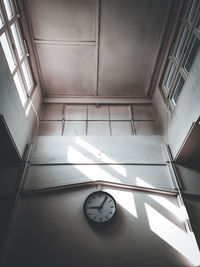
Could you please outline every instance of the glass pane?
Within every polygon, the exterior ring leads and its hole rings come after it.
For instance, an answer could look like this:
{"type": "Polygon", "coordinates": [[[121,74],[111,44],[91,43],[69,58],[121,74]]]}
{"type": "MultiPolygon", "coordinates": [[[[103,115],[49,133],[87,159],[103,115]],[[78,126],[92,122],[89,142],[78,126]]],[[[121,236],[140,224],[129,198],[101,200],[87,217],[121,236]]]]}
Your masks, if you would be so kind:
{"type": "Polygon", "coordinates": [[[0,37],[0,41],[5,55],[11,72],[13,72],[13,69],[14,71],[16,65],[15,62],[11,46],[7,36],[6,33],[3,33],[0,37]]]}
{"type": "Polygon", "coordinates": [[[193,21],[194,16],[196,9],[197,0],[193,0],[191,5],[190,6],[189,11],[188,9],[188,14],[186,15],[186,19],[191,22],[193,21]]]}
{"type": "Polygon", "coordinates": [[[7,15],[9,20],[12,18],[14,14],[13,10],[12,1],[10,0],[3,0],[7,15]]]}
{"type": "Polygon", "coordinates": [[[4,22],[1,10],[0,11],[0,27],[1,29],[4,24],[4,22]]]}
{"type": "Polygon", "coordinates": [[[175,71],[176,68],[174,63],[172,63],[167,77],[165,85],[166,90],[169,91],[169,87],[170,89],[171,84],[175,71]]]}
{"type": "Polygon", "coordinates": [[[14,80],[19,96],[23,106],[24,106],[27,98],[25,92],[24,87],[23,89],[23,85],[19,74],[18,71],[14,76],[14,80]]]}
{"type": "Polygon", "coordinates": [[[179,60],[181,56],[183,49],[183,47],[185,43],[186,38],[187,38],[188,31],[185,27],[183,31],[180,39],[176,50],[175,57],[179,60]]]}
{"type": "Polygon", "coordinates": [[[199,17],[197,25],[198,30],[200,30],[200,17],[199,17]]]}
{"type": "Polygon", "coordinates": [[[195,39],[193,42],[188,54],[184,62],[184,68],[189,74],[189,72],[191,68],[196,55],[199,47],[200,45],[200,41],[199,39],[195,39]]]}
{"type": "Polygon", "coordinates": [[[23,48],[23,47],[21,39],[18,28],[16,23],[14,23],[13,25],[12,23],[11,29],[13,36],[15,44],[19,58],[21,59],[24,53],[23,48]]]}
{"type": "Polygon", "coordinates": [[[176,103],[181,92],[184,85],[185,81],[182,76],[179,75],[179,77],[176,83],[175,88],[173,94],[171,98],[173,104],[176,105],[176,103]]]}
{"type": "Polygon", "coordinates": [[[28,88],[28,90],[30,90],[32,86],[32,81],[30,72],[28,66],[27,67],[27,62],[24,61],[22,64],[22,69],[24,76],[26,84],[28,88]]]}

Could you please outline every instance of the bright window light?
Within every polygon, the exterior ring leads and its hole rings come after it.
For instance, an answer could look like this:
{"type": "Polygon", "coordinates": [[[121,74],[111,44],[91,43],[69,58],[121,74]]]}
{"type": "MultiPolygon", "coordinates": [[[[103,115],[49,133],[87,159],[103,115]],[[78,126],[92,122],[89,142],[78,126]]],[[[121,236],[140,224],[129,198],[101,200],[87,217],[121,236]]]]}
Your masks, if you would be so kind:
{"type": "Polygon", "coordinates": [[[4,24],[4,22],[1,10],[0,11],[0,27],[1,29],[4,24]]]}
{"type": "Polygon", "coordinates": [[[11,0],[3,0],[7,15],[9,20],[12,18],[14,14],[13,10],[13,6],[11,0]]]}
{"type": "Polygon", "coordinates": [[[15,44],[17,50],[17,54],[18,54],[20,61],[24,53],[23,46],[21,40],[21,39],[18,28],[16,22],[11,25],[11,29],[13,36],[15,44]]]}
{"type": "Polygon", "coordinates": [[[23,106],[25,105],[27,97],[26,97],[25,93],[21,79],[19,75],[19,73],[16,73],[13,78],[14,78],[14,80],[19,96],[23,106]]]}
{"type": "Polygon", "coordinates": [[[15,62],[12,50],[11,51],[11,46],[7,36],[6,33],[3,33],[0,37],[0,41],[6,58],[11,72],[13,72],[13,69],[14,71],[16,65],[15,62]]]}
{"type": "Polygon", "coordinates": [[[22,64],[22,69],[25,79],[26,84],[28,89],[29,92],[32,86],[32,81],[29,69],[25,60],[22,64]]]}
{"type": "Polygon", "coordinates": [[[184,44],[188,34],[188,29],[186,28],[185,27],[182,33],[180,41],[179,41],[175,56],[177,56],[175,57],[179,60],[181,56],[183,50],[184,44]]]}

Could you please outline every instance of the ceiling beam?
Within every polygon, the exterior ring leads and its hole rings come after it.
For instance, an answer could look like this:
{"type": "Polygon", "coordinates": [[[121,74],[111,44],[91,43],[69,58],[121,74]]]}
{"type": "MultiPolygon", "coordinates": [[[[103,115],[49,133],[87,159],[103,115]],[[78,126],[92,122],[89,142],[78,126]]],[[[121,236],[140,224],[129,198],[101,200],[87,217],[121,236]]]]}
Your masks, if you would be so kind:
{"type": "Polygon", "coordinates": [[[65,103],[63,104],[152,104],[152,103],[151,99],[146,98],[142,98],[118,97],[87,97],[82,96],[78,97],[44,97],[43,99],[43,103],[61,104],[65,103]]]}

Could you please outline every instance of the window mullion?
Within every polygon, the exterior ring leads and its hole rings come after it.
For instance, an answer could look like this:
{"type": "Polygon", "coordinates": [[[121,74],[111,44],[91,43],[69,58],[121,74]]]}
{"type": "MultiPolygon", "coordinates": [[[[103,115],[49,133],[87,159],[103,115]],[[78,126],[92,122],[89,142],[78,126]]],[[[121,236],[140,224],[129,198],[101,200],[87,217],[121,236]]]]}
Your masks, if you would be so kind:
{"type": "Polygon", "coordinates": [[[7,25],[5,23],[0,30],[0,35],[7,30],[7,25]]]}
{"type": "Polygon", "coordinates": [[[16,65],[15,68],[12,73],[12,76],[14,76],[16,72],[17,72],[19,67],[16,65]]]}

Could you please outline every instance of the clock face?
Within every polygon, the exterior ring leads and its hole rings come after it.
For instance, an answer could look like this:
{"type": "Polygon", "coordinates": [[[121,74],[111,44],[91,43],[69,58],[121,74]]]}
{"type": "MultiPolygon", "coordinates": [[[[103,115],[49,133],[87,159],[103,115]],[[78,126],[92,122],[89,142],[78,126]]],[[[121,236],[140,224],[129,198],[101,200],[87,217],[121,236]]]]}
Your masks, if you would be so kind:
{"type": "Polygon", "coordinates": [[[116,210],[116,203],[114,199],[111,195],[106,192],[102,191],[95,191],[86,198],[84,205],[84,211],[85,215],[90,221],[98,223],[103,223],[107,222],[111,220],[115,214],[116,210]]]}

